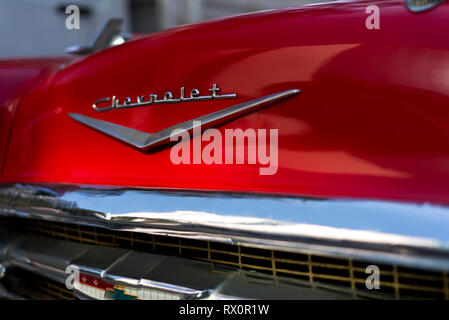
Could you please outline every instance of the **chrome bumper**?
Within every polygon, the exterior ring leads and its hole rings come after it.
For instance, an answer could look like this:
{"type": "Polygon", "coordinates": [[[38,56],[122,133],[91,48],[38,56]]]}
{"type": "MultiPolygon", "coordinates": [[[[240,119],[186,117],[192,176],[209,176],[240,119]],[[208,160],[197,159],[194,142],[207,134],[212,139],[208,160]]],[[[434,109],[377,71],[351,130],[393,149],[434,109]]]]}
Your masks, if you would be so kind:
{"type": "Polygon", "coordinates": [[[206,240],[299,252],[309,252],[336,257],[353,258],[441,271],[449,271],[449,208],[440,206],[376,201],[318,200],[281,197],[259,196],[244,194],[223,194],[208,192],[162,191],[144,189],[96,188],[65,185],[8,185],[0,188],[0,216],[13,216],[101,227],[106,229],[206,240]]]}

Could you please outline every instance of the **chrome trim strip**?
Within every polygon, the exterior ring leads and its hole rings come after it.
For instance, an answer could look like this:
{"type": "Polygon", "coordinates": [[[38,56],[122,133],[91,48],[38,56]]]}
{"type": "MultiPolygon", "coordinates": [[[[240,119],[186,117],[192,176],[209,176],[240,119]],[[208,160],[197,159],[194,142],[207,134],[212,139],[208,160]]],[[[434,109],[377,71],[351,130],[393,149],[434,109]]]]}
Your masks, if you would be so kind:
{"type": "Polygon", "coordinates": [[[347,258],[354,258],[436,270],[449,270],[449,208],[435,205],[353,200],[318,200],[243,194],[230,194],[206,192],[164,191],[144,189],[131,189],[62,185],[10,185],[0,188],[0,216],[14,216],[96,226],[110,229],[214,241],[299,252],[305,252],[347,258]]]}
{"type": "Polygon", "coordinates": [[[90,117],[75,113],[68,113],[71,118],[85,125],[117,139],[139,149],[146,150],[158,146],[171,143],[170,138],[174,130],[183,130],[191,132],[195,128],[199,126],[205,129],[222,124],[240,117],[256,110],[274,103],[280,102],[299,93],[299,89],[292,89],[269,95],[204,115],[200,117],[183,122],[154,133],[148,133],[140,131],[120,125],[90,117]]]}

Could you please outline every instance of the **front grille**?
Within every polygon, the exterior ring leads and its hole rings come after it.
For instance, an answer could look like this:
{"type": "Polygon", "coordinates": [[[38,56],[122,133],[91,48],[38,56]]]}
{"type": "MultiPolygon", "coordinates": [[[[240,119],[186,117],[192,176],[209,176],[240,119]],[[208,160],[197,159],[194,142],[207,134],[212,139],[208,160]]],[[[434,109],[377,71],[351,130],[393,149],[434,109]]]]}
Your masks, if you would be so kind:
{"type": "Polygon", "coordinates": [[[73,292],[65,287],[65,285],[60,283],[24,270],[16,268],[12,269],[8,269],[8,276],[3,279],[2,284],[10,291],[23,298],[38,300],[74,300],[75,296],[73,292]]]}
{"type": "Polygon", "coordinates": [[[336,259],[309,253],[294,253],[277,250],[262,249],[248,246],[232,245],[208,241],[183,239],[179,238],[109,230],[102,228],[44,221],[16,219],[7,219],[8,227],[27,234],[83,243],[123,248],[166,255],[178,256],[206,261],[214,264],[231,266],[245,270],[253,270],[272,275],[275,279],[294,279],[313,287],[318,287],[349,292],[355,297],[359,298],[428,299],[449,299],[448,278],[446,273],[421,270],[391,265],[380,264],[373,261],[360,261],[349,259],[336,259]],[[377,265],[380,270],[380,290],[368,290],[365,284],[366,278],[370,275],[364,272],[369,265],[377,265]]]}

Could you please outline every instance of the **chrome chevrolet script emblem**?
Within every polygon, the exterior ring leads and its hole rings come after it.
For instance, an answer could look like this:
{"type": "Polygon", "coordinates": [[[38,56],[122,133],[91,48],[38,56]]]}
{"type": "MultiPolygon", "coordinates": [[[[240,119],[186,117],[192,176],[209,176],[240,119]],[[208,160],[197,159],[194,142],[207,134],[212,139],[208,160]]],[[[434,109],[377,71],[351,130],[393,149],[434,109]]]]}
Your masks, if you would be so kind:
{"type": "Polygon", "coordinates": [[[194,89],[190,91],[190,95],[186,97],[185,94],[185,88],[181,86],[179,98],[174,98],[172,91],[167,91],[164,95],[162,99],[158,99],[158,94],[152,94],[137,96],[134,101],[131,97],[126,97],[121,105],[116,96],[101,98],[95,101],[92,108],[98,112],[103,112],[112,110],[146,106],[157,104],[168,104],[185,102],[230,99],[238,98],[236,93],[224,94],[217,94],[221,90],[215,82],[209,90],[212,94],[208,95],[202,95],[198,89],[194,89]],[[97,105],[107,103],[112,102],[107,106],[100,107],[97,105]]]}
{"type": "MultiPolygon", "coordinates": [[[[68,113],[71,118],[87,126],[119,140],[141,150],[145,151],[151,148],[170,143],[171,134],[176,130],[181,130],[191,132],[200,122],[202,130],[221,125],[229,121],[234,120],[261,108],[284,100],[300,93],[300,89],[290,89],[265,96],[242,103],[238,104],[183,122],[153,133],[142,132],[134,129],[106,121],[75,113],[68,113]]],[[[219,99],[231,99],[237,96],[235,93],[222,95],[217,95],[219,89],[214,83],[210,90],[213,94],[206,96],[200,96],[198,89],[193,89],[189,98],[184,98],[184,88],[181,88],[181,94],[180,98],[173,99],[171,92],[167,92],[162,100],[158,100],[156,95],[150,95],[150,100],[143,102],[142,97],[138,97],[136,103],[131,103],[131,98],[126,98],[122,106],[114,96],[112,105],[100,108],[96,105],[98,101],[94,105],[94,109],[100,112],[114,109],[127,108],[154,104],[159,103],[174,103],[188,101],[199,101],[219,99]]]]}

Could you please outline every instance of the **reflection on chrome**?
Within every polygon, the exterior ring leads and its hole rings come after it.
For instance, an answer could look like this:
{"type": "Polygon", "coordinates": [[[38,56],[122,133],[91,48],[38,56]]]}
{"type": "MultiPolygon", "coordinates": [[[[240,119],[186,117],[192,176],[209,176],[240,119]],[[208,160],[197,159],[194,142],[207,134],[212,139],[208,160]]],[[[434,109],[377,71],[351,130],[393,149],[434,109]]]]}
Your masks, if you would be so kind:
{"type": "Polygon", "coordinates": [[[206,192],[185,192],[111,188],[100,188],[54,185],[29,186],[19,185],[9,185],[0,189],[0,215],[33,218],[101,227],[109,229],[214,241],[301,252],[310,251],[327,255],[354,258],[375,259],[380,262],[442,270],[449,270],[449,207],[377,201],[318,200],[282,197],[256,196],[245,194],[230,194],[206,192]]]}

